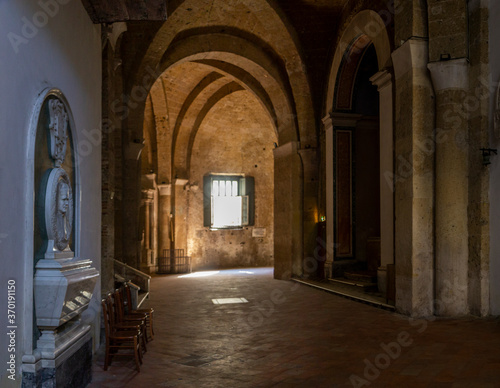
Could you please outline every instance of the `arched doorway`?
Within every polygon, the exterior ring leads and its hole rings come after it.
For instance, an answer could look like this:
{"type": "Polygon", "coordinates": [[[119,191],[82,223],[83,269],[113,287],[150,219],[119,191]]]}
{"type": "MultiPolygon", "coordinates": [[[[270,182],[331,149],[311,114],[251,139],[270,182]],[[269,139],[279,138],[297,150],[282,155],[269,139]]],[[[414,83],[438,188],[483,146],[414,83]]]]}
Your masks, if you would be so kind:
{"type": "Polygon", "coordinates": [[[380,156],[378,116],[379,97],[376,87],[371,84],[370,79],[378,70],[375,48],[367,36],[363,36],[357,38],[352,44],[342,64],[338,77],[334,106],[332,117],[337,123],[334,129],[334,156],[333,160],[335,175],[335,258],[333,268],[333,276],[370,283],[376,282],[377,270],[380,265],[380,156]]]}
{"type": "Polygon", "coordinates": [[[391,73],[385,69],[390,65],[390,46],[386,29],[379,15],[371,11],[361,11],[352,21],[343,34],[334,57],[327,100],[329,114],[324,120],[326,134],[327,210],[327,271],[331,278],[348,278],[346,282],[360,285],[382,293],[394,302],[394,189],[392,180],[393,172],[393,118],[391,73]],[[376,26],[377,34],[370,33],[366,25],[376,26]]]}

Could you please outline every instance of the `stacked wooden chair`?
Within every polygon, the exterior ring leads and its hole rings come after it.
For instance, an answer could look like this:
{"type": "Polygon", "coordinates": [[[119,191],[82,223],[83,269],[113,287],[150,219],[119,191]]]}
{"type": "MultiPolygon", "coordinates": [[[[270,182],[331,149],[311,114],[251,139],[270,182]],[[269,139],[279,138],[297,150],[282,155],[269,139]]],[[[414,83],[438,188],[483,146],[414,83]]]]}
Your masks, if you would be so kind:
{"type": "Polygon", "coordinates": [[[130,286],[126,282],[123,288],[124,296],[125,312],[126,316],[135,317],[140,317],[144,319],[146,323],[146,331],[148,340],[152,340],[154,337],[154,326],[153,322],[154,314],[154,308],[133,309],[132,299],[131,294],[130,286]]]}
{"type": "Polygon", "coordinates": [[[130,326],[126,328],[121,327],[115,323],[112,298],[109,297],[101,301],[105,329],[106,341],[104,368],[105,371],[111,363],[112,356],[121,356],[134,357],[137,370],[140,373],[140,364],[142,364],[142,354],[140,346],[140,342],[141,332],[139,326],[130,326]],[[119,353],[120,350],[129,350],[132,352],[123,353],[119,353]]]}
{"type": "Polygon", "coordinates": [[[132,309],[132,301],[130,288],[127,283],[125,286],[118,289],[112,294],[108,294],[106,298],[102,300],[102,307],[106,338],[106,346],[104,366],[105,371],[111,363],[112,357],[117,356],[123,356],[134,357],[137,370],[140,372],[140,364],[142,364],[142,356],[147,350],[146,343],[154,338],[153,320],[154,309],[132,309]],[[132,350],[132,352],[119,353],[120,350],[132,350]]]}
{"type": "MultiPolygon", "coordinates": [[[[115,290],[113,294],[113,304],[115,316],[115,321],[117,326],[122,328],[131,327],[138,327],[140,330],[140,344],[144,353],[147,351],[146,345],[147,341],[146,329],[146,325],[145,321],[143,317],[125,315],[124,311],[123,288],[115,290]]],[[[111,298],[110,294],[107,298],[111,298]]]]}

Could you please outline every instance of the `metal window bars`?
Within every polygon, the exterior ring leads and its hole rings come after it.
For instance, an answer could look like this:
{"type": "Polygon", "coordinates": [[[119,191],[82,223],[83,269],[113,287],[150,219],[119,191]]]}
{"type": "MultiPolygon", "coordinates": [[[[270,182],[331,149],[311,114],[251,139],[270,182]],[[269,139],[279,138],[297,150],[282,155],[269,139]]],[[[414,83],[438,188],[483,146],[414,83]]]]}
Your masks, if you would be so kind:
{"type": "Polygon", "coordinates": [[[184,249],[163,249],[163,256],[158,258],[158,267],[157,274],[166,274],[191,273],[191,257],[184,254],[184,249]]]}

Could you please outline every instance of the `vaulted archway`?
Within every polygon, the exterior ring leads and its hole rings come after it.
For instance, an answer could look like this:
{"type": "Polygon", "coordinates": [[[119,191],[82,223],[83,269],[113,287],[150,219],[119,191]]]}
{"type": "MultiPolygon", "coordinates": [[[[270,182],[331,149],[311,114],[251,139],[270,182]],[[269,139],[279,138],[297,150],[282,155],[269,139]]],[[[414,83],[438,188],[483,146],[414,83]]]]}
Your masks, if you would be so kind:
{"type": "MultiPolygon", "coordinates": [[[[138,236],[142,246],[142,267],[154,264],[154,259],[144,257],[156,257],[164,250],[179,246],[185,249],[191,244],[189,228],[186,224],[189,197],[194,195],[191,189],[201,189],[200,179],[192,176],[196,155],[197,139],[214,111],[221,111],[221,106],[229,107],[226,114],[239,110],[235,102],[250,104],[254,123],[259,123],[268,133],[266,142],[259,145],[274,161],[265,176],[274,175],[268,190],[260,192],[271,200],[263,209],[274,209],[274,218],[265,228],[273,249],[264,249],[267,260],[257,259],[261,263],[277,263],[276,277],[286,277],[303,273],[304,243],[311,253],[315,248],[314,225],[317,220],[317,193],[312,188],[304,195],[302,186],[305,179],[317,185],[316,147],[318,142],[309,81],[303,71],[304,65],[295,37],[290,31],[287,20],[264,0],[259,8],[253,4],[220,2],[184,1],[171,15],[168,21],[152,29],[148,45],[144,45],[143,56],[123,69],[125,77],[130,77],[124,95],[132,96],[134,104],[124,121],[129,142],[138,144],[144,139],[146,143],[141,155],[143,182],[142,217],[129,217],[141,223],[147,218],[155,224],[148,227],[138,225],[138,236]],[[158,188],[171,197],[167,200],[160,198],[152,200],[144,193],[152,188],[158,188]],[[156,218],[146,215],[145,202],[158,204],[156,218]],[[150,241],[146,235],[156,228],[160,231],[158,241],[150,241]],[[149,91],[149,98],[137,98],[143,89],[149,91]],[[192,22],[185,24],[187,12],[192,22]],[[308,176],[302,175],[305,165],[308,176]]],[[[123,203],[128,209],[139,208],[139,195],[128,194],[123,203]]],[[[134,240],[124,238],[124,252],[138,252],[132,246],[134,240]]],[[[130,171],[137,162],[132,159],[127,163],[130,171]]],[[[129,179],[130,184],[137,179],[134,172],[129,179]]],[[[256,133],[255,139],[262,138],[256,133]]]]}

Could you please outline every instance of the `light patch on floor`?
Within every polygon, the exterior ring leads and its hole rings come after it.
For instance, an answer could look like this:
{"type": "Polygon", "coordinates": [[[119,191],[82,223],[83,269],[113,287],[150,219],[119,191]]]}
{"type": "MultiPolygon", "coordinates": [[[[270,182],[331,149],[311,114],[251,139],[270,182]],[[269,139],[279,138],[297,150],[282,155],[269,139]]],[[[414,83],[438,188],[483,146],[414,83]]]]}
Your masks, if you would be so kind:
{"type": "Polygon", "coordinates": [[[216,275],[221,271],[204,271],[202,272],[196,272],[185,275],[178,276],[178,278],[182,278],[201,277],[206,277],[216,275]]]}
{"type": "Polygon", "coordinates": [[[212,299],[212,302],[217,305],[224,304],[231,304],[244,303],[248,303],[248,301],[244,298],[222,298],[218,299],[212,299]]]}

